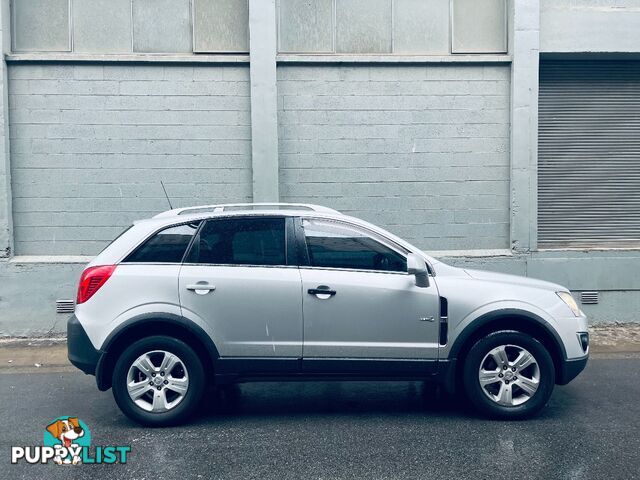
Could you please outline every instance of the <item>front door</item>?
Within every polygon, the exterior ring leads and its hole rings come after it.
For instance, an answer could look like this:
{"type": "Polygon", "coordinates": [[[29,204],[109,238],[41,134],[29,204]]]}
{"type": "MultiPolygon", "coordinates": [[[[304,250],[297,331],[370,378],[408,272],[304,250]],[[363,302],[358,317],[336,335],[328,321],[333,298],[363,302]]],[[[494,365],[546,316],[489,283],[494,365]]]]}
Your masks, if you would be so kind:
{"type": "Polygon", "coordinates": [[[309,265],[301,267],[303,295],[304,336],[303,361],[305,370],[344,369],[353,373],[365,373],[368,368],[379,369],[395,364],[398,370],[417,368],[421,371],[433,370],[438,356],[439,298],[433,279],[427,288],[416,287],[414,276],[407,274],[406,251],[401,247],[369,231],[345,222],[320,219],[302,219],[302,228],[309,265]]]}
{"type": "Polygon", "coordinates": [[[297,265],[288,265],[286,250],[286,232],[291,219],[280,217],[255,217],[212,219],[205,222],[195,239],[182,267],[179,280],[180,299],[183,312],[187,310],[189,315],[197,315],[210,325],[221,358],[261,357],[269,359],[280,358],[300,358],[302,354],[302,319],[301,280],[297,265]]]}

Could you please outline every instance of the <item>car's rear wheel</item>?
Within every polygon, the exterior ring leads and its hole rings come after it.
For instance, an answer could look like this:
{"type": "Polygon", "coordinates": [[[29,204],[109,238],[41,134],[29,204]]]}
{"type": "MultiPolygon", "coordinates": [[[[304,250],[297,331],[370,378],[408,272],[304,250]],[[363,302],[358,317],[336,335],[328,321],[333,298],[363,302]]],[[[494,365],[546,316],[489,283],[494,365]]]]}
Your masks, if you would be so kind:
{"type": "Polygon", "coordinates": [[[490,416],[508,419],[517,419],[532,416],[541,410],[546,404],[553,390],[555,382],[555,370],[550,354],[540,342],[531,336],[515,331],[498,331],[490,334],[478,340],[471,348],[464,362],[463,369],[463,380],[466,394],[471,403],[481,412],[490,416]]]}
{"type": "Polygon", "coordinates": [[[166,426],[184,421],[194,412],[202,398],[205,383],[203,366],[196,353],[185,343],[179,339],[163,336],[154,336],[139,340],[127,348],[118,359],[114,368],[112,388],[115,400],[123,413],[136,422],[150,426],[166,426]]]}

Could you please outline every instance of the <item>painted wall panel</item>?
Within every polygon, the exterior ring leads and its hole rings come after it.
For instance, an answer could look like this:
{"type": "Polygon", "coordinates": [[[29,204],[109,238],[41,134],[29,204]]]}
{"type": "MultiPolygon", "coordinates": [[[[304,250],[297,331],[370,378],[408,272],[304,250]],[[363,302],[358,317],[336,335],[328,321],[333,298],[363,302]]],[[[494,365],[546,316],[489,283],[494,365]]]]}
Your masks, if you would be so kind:
{"type": "Polygon", "coordinates": [[[318,0],[314,1],[304,0],[279,0],[279,51],[297,53],[308,52],[313,53],[333,51],[333,0],[318,0]]]}
{"type": "Polygon", "coordinates": [[[507,49],[507,31],[506,0],[453,0],[452,17],[452,53],[505,53],[507,49]]]}
{"type": "Polygon", "coordinates": [[[392,53],[392,0],[336,0],[336,53],[392,53]]]}
{"type": "Polygon", "coordinates": [[[249,52],[249,19],[248,0],[218,0],[214,1],[208,0],[194,0],[193,6],[194,10],[194,51],[199,52],[249,52]]]}
{"type": "Polygon", "coordinates": [[[191,12],[189,0],[132,0],[133,34],[133,48],[135,52],[169,53],[192,52],[192,44],[191,12]]]}
{"type": "Polygon", "coordinates": [[[70,51],[69,1],[70,0],[20,0],[12,2],[13,28],[13,51],[70,51]]]}
{"type": "Polygon", "coordinates": [[[394,53],[419,54],[428,54],[445,55],[450,53],[450,35],[449,28],[450,4],[449,0],[394,0],[394,27],[393,31],[394,37],[394,53]]]}
{"type": "Polygon", "coordinates": [[[540,52],[640,52],[640,36],[638,32],[640,25],[640,0],[627,0],[616,2],[608,0],[540,0],[540,52]]]}
{"type": "Polygon", "coordinates": [[[72,4],[73,10],[73,48],[74,52],[91,53],[130,53],[132,49],[131,14],[131,0],[74,0],[72,4]]]}

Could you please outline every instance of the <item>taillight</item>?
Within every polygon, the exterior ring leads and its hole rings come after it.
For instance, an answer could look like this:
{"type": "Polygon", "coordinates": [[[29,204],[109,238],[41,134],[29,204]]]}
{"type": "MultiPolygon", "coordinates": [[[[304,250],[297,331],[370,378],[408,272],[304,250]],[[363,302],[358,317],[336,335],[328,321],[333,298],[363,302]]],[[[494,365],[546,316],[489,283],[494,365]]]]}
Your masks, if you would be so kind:
{"type": "Polygon", "coordinates": [[[84,270],[81,276],[78,288],[76,304],[80,304],[85,302],[91,298],[106,282],[114,272],[116,265],[105,265],[103,266],[98,266],[90,267],[84,270]]]}

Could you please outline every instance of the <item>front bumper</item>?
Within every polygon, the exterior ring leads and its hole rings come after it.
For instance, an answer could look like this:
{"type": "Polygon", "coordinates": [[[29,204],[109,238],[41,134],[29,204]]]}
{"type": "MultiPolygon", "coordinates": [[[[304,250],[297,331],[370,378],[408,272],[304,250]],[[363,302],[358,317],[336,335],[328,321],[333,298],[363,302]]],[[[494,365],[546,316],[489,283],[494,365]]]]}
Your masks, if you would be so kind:
{"type": "Polygon", "coordinates": [[[73,315],[68,319],[67,326],[67,345],[69,361],[75,366],[87,374],[96,375],[96,367],[102,355],[101,351],[95,349],[92,344],[83,327],[75,315],[73,315]]]}
{"type": "Polygon", "coordinates": [[[556,383],[560,385],[565,385],[572,381],[579,374],[583,371],[587,364],[589,355],[587,353],[584,357],[575,359],[565,359],[561,364],[559,369],[558,376],[556,379],[556,383]]]}
{"type": "MultiPolygon", "coordinates": [[[[557,364],[556,383],[560,385],[565,385],[569,383],[583,371],[588,361],[589,355],[589,335],[585,317],[581,317],[579,320],[578,330],[575,334],[575,343],[570,344],[572,348],[571,350],[574,355],[569,358],[564,357],[558,366],[557,364]],[[581,356],[575,355],[578,351],[581,356]],[[576,343],[578,347],[576,351],[576,343]]],[[[567,342],[565,342],[565,348],[567,348],[567,342]]]]}

